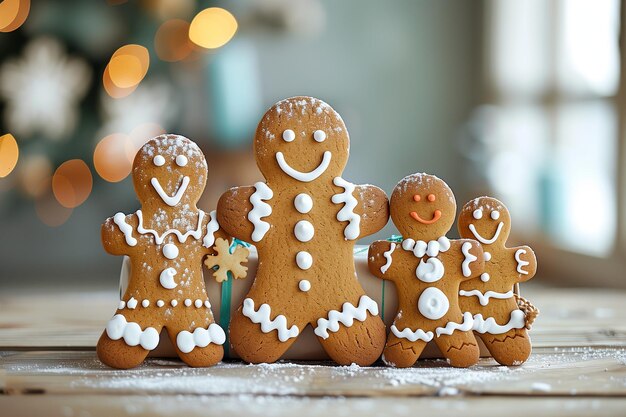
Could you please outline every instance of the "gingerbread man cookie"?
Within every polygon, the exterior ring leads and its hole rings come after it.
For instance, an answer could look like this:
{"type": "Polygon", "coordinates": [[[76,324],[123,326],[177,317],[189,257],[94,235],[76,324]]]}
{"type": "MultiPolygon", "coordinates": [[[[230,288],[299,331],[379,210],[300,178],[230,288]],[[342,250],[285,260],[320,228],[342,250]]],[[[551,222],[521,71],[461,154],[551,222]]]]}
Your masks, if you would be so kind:
{"type": "Polygon", "coordinates": [[[329,356],[338,363],[366,365],[373,363],[380,355],[384,346],[385,330],[377,303],[367,296],[356,278],[352,249],[356,240],[380,230],[388,220],[388,202],[384,191],[370,185],[354,185],[341,177],[349,156],[349,136],[342,119],[331,107],[322,101],[311,97],[294,97],[279,102],[269,109],[260,122],[255,135],[254,150],[258,166],[266,181],[250,186],[231,189],[222,196],[218,204],[218,219],[223,228],[234,237],[257,245],[259,264],[254,284],[232,319],[230,326],[230,340],[237,353],[247,362],[275,362],[289,347],[309,323],[329,356]]]}
{"type": "Polygon", "coordinates": [[[203,278],[202,263],[203,257],[216,253],[213,247],[217,237],[230,239],[220,228],[214,211],[207,215],[195,206],[205,187],[207,176],[207,164],[203,154],[196,144],[184,137],[175,135],[162,135],[151,140],[142,147],[134,159],[132,173],[135,190],[141,203],[141,209],[130,215],[119,213],[105,221],[101,230],[103,246],[108,253],[115,255],[126,255],[130,258],[131,268],[128,287],[119,303],[116,313],[107,325],[97,345],[97,355],[103,363],[116,368],[131,368],[141,363],[152,349],[157,347],[161,330],[165,329],[180,358],[191,366],[208,366],[219,362],[223,356],[224,330],[214,322],[203,278]]]}
{"type": "Polygon", "coordinates": [[[484,251],[485,271],[479,278],[464,282],[461,286],[459,294],[461,308],[474,316],[474,330],[483,341],[495,360],[504,365],[519,365],[527,359],[531,352],[531,342],[526,327],[525,313],[519,309],[513,291],[515,284],[531,279],[535,275],[537,264],[535,254],[529,246],[506,248],[506,242],[510,232],[511,222],[509,212],[505,205],[496,199],[488,197],[480,197],[465,204],[459,216],[458,227],[461,237],[476,239],[482,244],[484,251]]]}
{"type": "Polygon", "coordinates": [[[483,252],[479,243],[470,239],[452,240],[445,236],[453,225],[456,214],[456,203],[452,191],[445,182],[435,176],[424,174],[414,174],[406,177],[397,184],[391,197],[390,208],[391,218],[404,239],[401,243],[378,241],[369,246],[368,265],[372,274],[380,278],[391,281],[396,285],[398,296],[398,314],[391,328],[384,351],[383,359],[389,366],[408,367],[414,364],[429,341],[434,340],[443,355],[453,367],[467,367],[475,364],[479,358],[479,347],[472,332],[473,318],[470,313],[464,313],[458,303],[458,294],[461,283],[481,275],[484,267],[483,252]]]}

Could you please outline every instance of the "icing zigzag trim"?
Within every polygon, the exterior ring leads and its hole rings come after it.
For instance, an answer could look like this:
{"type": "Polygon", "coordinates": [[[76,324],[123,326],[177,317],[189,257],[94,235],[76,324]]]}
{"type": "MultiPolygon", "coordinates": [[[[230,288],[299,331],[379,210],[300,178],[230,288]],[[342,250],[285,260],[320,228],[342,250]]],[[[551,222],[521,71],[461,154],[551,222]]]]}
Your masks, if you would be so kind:
{"type": "Polygon", "coordinates": [[[355,185],[347,181],[340,177],[335,177],[333,181],[334,185],[344,188],[344,192],[342,193],[333,195],[331,201],[335,204],[345,203],[344,207],[337,213],[337,220],[342,221],[349,221],[348,225],[344,228],[344,235],[347,240],[355,240],[359,237],[360,231],[360,216],[354,212],[354,210],[358,203],[357,199],[352,194],[355,189],[355,185]]]}
{"type": "Polygon", "coordinates": [[[368,311],[374,316],[378,315],[378,306],[376,302],[365,294],[360,297],[358,308],[346,301],[342,306],[342,311],[332,310],[328,312],[328,319],[324,318],[319,318],[317,322],[317,326],[314,331],[317,336],[326,339],[330,336],[328,332],[338,332],[340,323],[347,327],[351,327],[355,319],[362,322],[366,320],[368,311]]]}
{"type": "Polygon", "coordinates": [[[418,330],[413,331],[409,328],[405,328],[400,332],[395,325],[395,324],[391,326],[391,330],[394,335],[399,338],[407,339],[411,342],[416,342],[417,340],[421,340],[426,342],[430,342],[434,337],[434,333],[431,331],[425,332],[421,329],[416,329],[418,330]]]}
{"type": "Polygon", "coordinates": [[[263,201],[273,198],[273,191],[263,182],[254,183],[255,191],[250,197],[250,201],[253,207],[247,216],[248,220],[253,224],[254,228],[251,237],[254,242],[258,242],[265,236],[271,225],[267,222],[260,219],[271,215],[272,211],[271,206],[263,201]]]}
{"type": "Polygon", "coordinates": [[[254,307],[255,303],[251,298],[246,298],[243,303],[243,307],[242,311],[243,315],[247,317],[254,323],[261,324],[261,331],[264,333],[268,333],[274,330],[276,330],[278,334],[278,339],[282,342],[284,342],[291,338],[297,337],[299,333],[299,329],[298,326],[294,325],[287,329],[287,318],[283,315],[278,315],[275,319],[271,320],[271,307],[267,304],[261,304],[257,312],[254,307]]]}
{"type": "Polygon", "coordinates": [[[203,246],[208,248],[214,245],[215,239],[214,233],[220,228],[219,224],[216,217],[216,210],[214,210],[209,213],[210,219],[207,225],[207,232],[203,240],[203,246]]]}

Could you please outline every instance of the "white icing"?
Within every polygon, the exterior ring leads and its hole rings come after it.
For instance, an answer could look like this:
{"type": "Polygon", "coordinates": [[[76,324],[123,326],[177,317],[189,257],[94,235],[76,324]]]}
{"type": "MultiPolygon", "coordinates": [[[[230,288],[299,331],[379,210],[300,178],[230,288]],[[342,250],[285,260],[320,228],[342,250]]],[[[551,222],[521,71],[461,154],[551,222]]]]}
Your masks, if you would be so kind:
{"type": "Polygon", "coordinates": [[[209,300],[205,300],[204,302],[204,306],[207,308],[210,308],[211,306],[210,302],[209,300]]]}
{"type": "Polygon", "coordinates": [[[298,194],[294,200],[294,205],[297,211],[303,214],[306,214],[310,212],[313,206],[313,201],[310,195],[304,193],[300,193],[302,194],[298,194]]]}
{"type": "Polygon", "coordinates": [[[185,299],[184,301],[184,305],[188,307],[190,307],[192,304],[192,300],[190,299],[185,299]]]}
{"type": "Polygon", "coordinates": [[[484,319],[481,313],[474,316],[474,323],[472,329],[477,332],[482,334],[487,333],[496,335],[505,333],[512,329],[522,329],[525,325],[525,316],[523,311],[516,309],[511,312],[509,321],[504,325],[497,324],[495,318],[491,317],[484,319]]]}
{"type": "Polygon", "coordinates": [[[439,259],[435,258],[428,258],[428,260],[421,259],[419,264],[416,270],[416,275],[418,279],[424,282],[429,283],[435,282],[439,280],[443,277],[445,270],[443,263],[439,259]]]}
{"type": "Polygon", "coordinates": [[[195,230],[190,230],[184,233],[184,234],[178,230],[174,229],[169,229],[160,235],[156,230],[143,228],[143,215],[141,210],[137,210],[136,214],[138,218],[138,222],[137,231],[141,234],[149,234],[153,235],[156,244],[162,244],[165,238],[171,234],[175,234],[180,243],[184,243],[189,236],[191,236],[195,239],[200,239],[202,232],[202,223],[205,213],[201,210],[198,211],[198,215],[197,226],[195,230]]]}
{"type": "Polygon", "coordinates": [[[321,142],[325,141],[326,137],[327,137],[325,132],[321,130],[316,130],[313,135],[315,141],[317,142],[321,142]]]}
{"type": "Polygon", "coordinates": [[[474,225],[472,224],[469,225],[469,228],[478,241],[484,244],[491,244],[495,242],[498,238],[505,223],[501,222],[500,222],[497,227],[496,231],[491,239],[487,239],[481,236],[477,231],[474,225]]]}
{"type": "Polygon", "coordinates": [[[332,155],[330,151],[325,151],[322,160],[318,166],[314,170],[307,172],[303,172],[293,169],[285,160],[284,156],[282,152],[276,152],[276,159],[282,171],[291,177],[299,181],[304,182],[310,182],[316,179],[324,173],[328,167],[330,163],[332,155]]]}
{"type": "Polygon", "coordinates": [[[408,328],[403,329],[400,333],[394,323],[391,327],[391,330],[394,335],[399,338],[403,338],[408,340],[412,342],[419,340],[421,340],[425,342],[429,342],[433,339],[434,335],[433,331],[424,332],[421,328],[414,331],[408,328]]]}
{"type": "Polygon", "coordinates": [[[435,330],[437,337],[441,336],[442,334],[447,335],[451,335],[455,330],[463,331],[467,331],[471,330],[474,323],[474,320],[471,313],[465,312],[463,315],[463,319],[462,323],[448,322],[445,327],[439,327],[435,330]]]}
{"type": "Polygon", "coordinates": [[[440,289],[433,287],[429,287],[423,291],[418,300],[418,309],[421,314],[428,319],[435,320],[439,319],[447,313],[449,309],[449,301],[445,294],[440,289]]]}
{"type": "Polygon", "coordinates": [[[438,255],[440,247],[438,241],[429,241],[427,245],[427,248],[426,253],[429,257],[433,257],[438,255]]]}
{"type": "Polygon", "coordinates": [[[458,291],[460,296],[465,296],[469,297],[474,296],[478,297],[479,301],[482,306],[488,305],[490,298],[501,299],[507,299],[513,297],[513,292],[512,290],[505,293],[498,292],[489,290],[484,293],[476,289],[468,291],[462,290],[458,291]]]}
{"type": "Polygon", "coordinates": [[[362,322],[366,320],[368,310],[373,316],[378,315],[378,306],[376,302],[366,295],[362,295],[359,300],[359,304],[357,308],[352,304],[348,302],[343,303],[342,307],[342,311],[330,310],[327,315],[328,319],[324,318],[319,318],[317,322],[317,326],[314,331],[317,336],[326,339],[330,336],[328,332],[338,332],[340,323],[347,327],[351,327],[355,319],[362,322]]]}
{"type": "Polygon", "coordinates": [[[515,253],[515,259],[517,263],[517,272],[521,274],[528,275],[528,271],[527,271],[522,268],[530,264],[530,262],[522,260],[521,255],[525,254],[528,252],[524,249],[518,249],[515,253]]]}
{"type": "Polygon", "coordinates": [[[314,234],[314,227],[308,220],[302,220],[297,222],[294,228],[294,233],[296,238],[301,242],[308,242],[313,238],[314,234]]]}
{"type": "Polygon", "coordinates": [[[401,245],[404,250],[411,251],[413,250],[415,243],[416,242],[412,239],[409,238],[404,240],[403,241],[401,245]]]}
{"type": "Polygon", "coordinates": [[[194,306],[197,308],[198,308],[202,307],[203,303],[202,300],[198,299],[197,298],[194,302],[194,306]]]}
{"type": "Polygon", "coordinates": [[[167,243],[169,244],[164,245],[162,249],[163,255],[167,258],[171,260],[176,258],[179,254],[179,250],[177,246],[171,243],[167,243]]]}
{"type": "Polygon", "coordinates": [[[165,304],[163,300],[157,300],[156,304],[158,308],[159,307],[160,308],[164,306],[164,304],[165,304]]]}
{"type": "Polygon", "coordinates": [[[356,198],[352,195],[355,189],[355,185],[339,177],[335,177],[333,181],[334,185],[344,188],[344,192],[332,196],[331,201],[335,204],[345,203],[343,207],[337,214],[337,220],[342,221],[349,221],[348,225],[344,228],[344,237],[348,240],[354,240],[358,239],[360,232],[360,216],[354,212],[358,202],[356,198]]]}
{"type": "Polygon", "coordinates": [[[311,289],[311,285],[309,281],[307,280],[301,280],[298,285],[299,286],[299,290],[303,292],[307,292],[311,289]]]}
{"type": "Polygon", "coordinates": [[[177,205],[180,201],[186,190],[190,182],[190,178],[185,175],[181,184],[176,191],[173,196],[168,196],[164,191],[157,178],[152,177],[151,183],[153,187],[164,203],[172,207],[177,205]]]}
{"type": "Polygon", "coordinates": [[[428,248],[428,244],[423,241],[419,240],[415,242],[415,245],[413,249],[414,256],[421,258],[425,256],[428,248]]]}
{"type": "Polygon", "coordinates": [[[178,301],[176,300],[171,300],[171,303],[170,303],[172,307],[176,307],[178,305],[178,301]]]}
{"type": "Polygon", "coordinates": [[[188,163],[188,158],[184,155],[178,155],[175,160],[176,164],[181,167],[183,167],[187,165],[188,163]]]}
{"type": "Polygon", "coordinates": [[[271,206],[263,201],[273,198],[273,191],[263,182],[254,183],[255,191],[250,197],[250,201],[253,207],[247,215],[248,220],[253,224],[254,228],[251,237],[254,242],[259,242],[265,235],[270,228],[270,224],[267,222],[260,219],[271,215],[272,211],[271,206]]]}
{"type": "Polygon", "coordinates": [[[305,251],[301,251],[297,253],[296,258],[296,262],[298,267],[303,270],[308,270],[312,265],[313,259],[310,253],[309,253],[305,251]]]}
{"type": "Polygon", "coordinates": [[[490,252],[485,251],[483,254],[483,257],[484,261],[488,262],[489,261],[492,259],[492,256],[490,252]]]}
{"type": "Polygon", "coordinates": [[[474,219],[479,220],[483,217],[483,213],[482,209],[477,209],[473,211],[473,215],[474,219]]]}
{"type": "MultiPolygon", "coordinates": [[[[210,219],[207,225],[207,232],[203,239],[203,246],[207,248],[213,246],[215,239],[214,233],[218,230],[220,226],[217,221],[216,213],[215,209],[209,213],[210,219]]],[[[201,224],[200,219],[198,220],[199,224],[201,224]]]]}
{"type": "Polygon", "coordinates": [[[495,210],[493,210],[490,215],[490,217],[494,220],[498,220],[500,216],[500,215],[499,211],[495,210]]]}
{"type": "Polygon", "coordinates": [[[408,251],[412,251],[415,257],[420,258],[424,257],[426,255],[433,257],[437,256],[440,252],[446,252],[450,247],[450,242],[448,238],[443,236],[435,240],[427,242],[419,240],[418,241],[408,238],[402,241],[402,248],[408,251]]]}
{"type": "Polygon", "coordinates": [[[120,310],[125,308],[126,304],[126,302],[122,300],[121,300],[118,305],[118,309],[120,310]]]}
{"type": "Polygon", "coordinates": [[[149,307],[150,303],[150,301],[146,299],[145,298],[142,302],[142,307],[146,308],[149,307]]]}
{"type": "Polygon", "coordinates": [[[288,129],[283,132],[282,137],[285,142],[291,142],[296,139],[295,138],[296,136],[294,131],[290,129],[288,129]]]}
{"type": "Polygon", "coordinates": [[[243,303],[243,307],[242,311],[243,315],[247,317],[254,323],[261,324],[261,331],[264,333],[268,333],[274,330],[277,331],[279,341],[284,342],[291,338],[297,337],[299,333],[299,329],[298,326],[294,325],[287,329],[287,318],[283,315],[278,315],[272,320],[270,319],[271,315],[271,307],[267,304],[261,304],[257,312],[254,308],[254,301],[250,298],[246,298],[243,303]]]}
{"type": "Polygon", "coordinates": [[[463,276],[467,277],[471,276],[471,271],[470,264],[478,259],[477,257],[470,253],[472,246],[471,242],[464,242],[461,249],[464,256],[464,260],[462,263],[462,270],[463,276]]]}
{"type": "Polygon", "coordinates": [[[383,253],[384,258],[386,259],[386,263],[380,268],[381,273],[385,274],[388,269],[392,264],[392,254],[396,247],[396,243],[392,242],[389,250],[388,250],[383,253]]]}
{"type": "Polygon", "coordinates": [[[159,167],[164,165],[165,163],[165,159],[162,155],[158,155],[154,157],[153,161],[154,165],[159,167]]]}
{"type": "Polygon", "coordinates": [[[480,277],[481,281],[484,282],[488,282],[490,279],[490,275],[487,273],[482,273],[480,277]]]}
{"type": "Polygon", "coordinates": [[[177,273],[177,272],[175,268],[170,267],[165,269],[160,273],[159,281],[162,286],[167,289],[172,289],[176,287],[177,285],[175,281],[174,282],[174,277],[177,273]]]}
{"type": "Polygon", "coordinates": [[[445,252],[450,249],[451,245],[449,239],[445,236],[441,236],[437,241],[439,244],[439,251],[441,252],[445,252]]]}
{"type": "Polygon", "coordinates": [[[108,337],[112,340],[118,340],[123,339],[126,344],[130,346],[134,346],[141,345],[142,348],[146,350],[152,350],[156,348],[159,342],[159,333],[154,327],[148,327],[144,330],[142,330],[139,324],[134,322],[127,322],[126,318],[120,314],[116,314],[108,323],[105,330],[108,337]]]}
{"type": "Polygon", "coordinates": [[[179,332],[176,338],[176,343],[179,350],[183,353],[189,353],[196,347],[205,348],[211,343],[221,345],[225,343],[226,338],[223,330],[217,323],[211,323],[207,329],[201,328],[196,328],[192,333],[186,330],[179,332]]]}
{"type": "Polygon", "coordinates": [[[126,304],[129,309],[134,309],[136,308],[138,304],[138,300],[137,300],[133,297],[131,297],[126,304]]]}
{"type": "Polygon", "coordinates": [[[126,217],[123,213],[119,212],[114,215],[114,222],[120,230],[124,235],[127,244],[131,247],[137,245],[137,240],[132,235],[133,228],[126,222],[125,217],[126,217]]]}

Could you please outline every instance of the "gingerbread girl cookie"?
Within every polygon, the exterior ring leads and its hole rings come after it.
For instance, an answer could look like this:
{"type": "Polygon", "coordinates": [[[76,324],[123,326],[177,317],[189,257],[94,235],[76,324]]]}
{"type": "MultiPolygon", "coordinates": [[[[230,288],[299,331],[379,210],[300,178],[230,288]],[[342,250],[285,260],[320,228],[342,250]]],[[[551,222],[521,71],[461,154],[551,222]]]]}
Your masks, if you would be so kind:
{"type": "Polygon", "coordinates": [[[485,271],[479,278],[464,282],[461,286],[459,294],[461,308],[474,316],[474,330],[483,341],[495,360],[504,365],[519,365],[527,359],[531,352],[531,342],[526,327],[526,318],[524,312],[519,309],[513,290],[515,284],[531,279],[535,275],[537,264],[535,254],[529,246],[506,248],[506,242],[510,232],[511,222],[509,212],[505,205],[496,199],[488,197],[480,197],[465,204],[459,216],[458,227],[461,237],[476,239],[482,244],[484,251],[485,271]]]}
{"type": "Polygon", "coordinates": [[[202,261],[205,256],[215,254],[214,245],[217,237],[230,239],[219,227],[215,212],[207,214],[197,208],[196,204],[205,187],[207,176],[207,164],[203,154],[196,144],[184,137],[175,135],[162,135],[147,142],[135,156],[132,173],[135,190],[141,203],[141,209],[130,215],[119,213],[105,221],[101,230],[103,246],[108,253],[115,255],[128,255],[131,265],[128,287],[119,303],[116,313],[107,325],[97,345],[97,355],[103,363],[116,368],[131,368],[141,363],[152,349],[157,347],[161,330],[165,328],[180,358],[191,366],[208,366],[219,362],[223,356],[224,330],[214,322],[203,278],[202,261]]]}
{"type": "Polygon", "coordinates": [[[349,136],[342,119],[331,107],[322,101],[311,97],[294,97],[279,102],[269,109],[260,122],[255,135],[254,150],[258,166],[266,181],[250,186],[231,189],[222,196],[218,204],[218,219],[223,228],[234,237],[257,245],[259,264],[254,284],[233,317],[230,326],[230,340],[237,353],[247,362],[275,362],[289,347],[309,323],[329,356],[338,363],[368,365],[378,358],[384,346],[385,328],[376,302],[367,296],[356,278],[352,249],[356,240],[380,230],[388,221],[388,202],[384,191],[370,185],[354,185],[341,177],[349,156],[349,136]]]}
{"type": "Polygon", "coordinates": [[[391,281],[396,285],[398,296],[398,314],[391,328],[384,351],[383,359],[389,366],[408,367],[414,364],[429,341],[434,340],[443,355],[453,367],[467,367],[475,364],[479,358],[478,344],[472,332],[473,318],[470,313],[463,313],[458,304],[458,295],[460,283],[481,275],[484,267],[483,252],[478,242],[469,239],[451,240],[445,236],[453,224],[456,214],[456,203],[452,191],[445,182],[435,176],[424,174],[414,174],[406,177],[397,184],[391,197],[390,207],[391,217],[404,239],[401,243],[378,241],[369,246],[368,265],[372,274],[380,278],[391,281]]]}

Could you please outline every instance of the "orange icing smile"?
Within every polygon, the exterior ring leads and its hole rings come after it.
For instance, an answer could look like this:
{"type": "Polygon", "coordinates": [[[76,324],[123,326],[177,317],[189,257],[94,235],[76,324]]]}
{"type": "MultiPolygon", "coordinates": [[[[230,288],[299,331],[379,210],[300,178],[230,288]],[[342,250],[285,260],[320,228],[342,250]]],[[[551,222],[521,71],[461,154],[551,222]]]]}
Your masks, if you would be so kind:
{"type": "Polygon", "coordinates": [[[420,217],[415,211],[411,212],[410,211],[410,216],[417,221],[423,224],[429,225],[434,223],[439,220],[442,214],[443,213],[439,210],[435,210],[433,216],[434,217],[430,220],[425,220],[420,217]]]}

